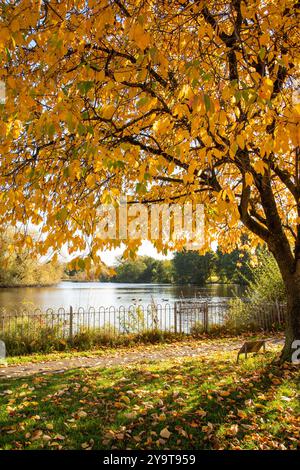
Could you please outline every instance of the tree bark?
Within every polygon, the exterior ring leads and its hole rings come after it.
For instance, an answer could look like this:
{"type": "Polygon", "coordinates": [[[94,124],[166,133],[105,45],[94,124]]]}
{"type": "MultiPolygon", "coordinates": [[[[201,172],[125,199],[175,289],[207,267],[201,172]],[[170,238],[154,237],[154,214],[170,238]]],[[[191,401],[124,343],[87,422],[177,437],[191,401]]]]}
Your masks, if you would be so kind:
{"type": "Polygon", "coordinates": [[[286,325],[285,330],[285,343],[280,358],[280,362],[291,361],[296,348],[293,344],[296,340],[300,341],[300,258],[292,261],[290,257],[290,253],[286,250],[286,245],[277,239],[275,242],[270,244],[269,248],[276,260],[280,270],[286,290],[287,300],[286,325]]]}
{"type": "Polygon", "coordinates": [[[292,356],[295,351],[295,344],[293,348],[293,342],[300,339],[300,280],[298,276],[294,275],[289,277],[288,281],[289,285],[286,284],[287,296],[287,312],[286,319],[285,342],[284,347],[281,353],[280,360],[282,362],[287,361],[292,362],[292,356]],[[291,277],[295,277],[295,279],[291,279],[291,277]]]}
{"type": "Polygon", "coordinates": [[[290,266],[288,261],[284,259],[283,252],[277,254],[276,258],[280,269],[285,286],[287,298],[286,326],[285,331],[285,343],[280,358],[280,362],[288,361],[292,362],[292,356],[295,351],[294,341],[300,340],[300,265],[299,260],[297,264],[298,265],[290,266]]]}

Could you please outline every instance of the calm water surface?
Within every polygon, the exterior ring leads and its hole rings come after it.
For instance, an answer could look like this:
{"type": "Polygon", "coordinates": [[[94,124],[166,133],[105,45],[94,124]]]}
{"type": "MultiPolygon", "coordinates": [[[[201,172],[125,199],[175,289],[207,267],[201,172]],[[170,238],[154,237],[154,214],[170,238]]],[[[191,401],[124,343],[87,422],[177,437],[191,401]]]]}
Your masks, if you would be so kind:
{"type": "Polygon", "coordinates": [[[242,290],[239,286],[215,284],[204,287],[194,286],[180,286],[164,284],[141,284],[123,283],[77,282],[62,282],[55,286],[49,287],[0,288],[0,308],[9,308],[14,309],[22,304],[26,307],[31,308],[40,308],[44,310],[48,308],[67,308],[71,305],[75,308],[82,307],[115,306],[136,304],[145,305],[150,304],[153,298],[157,304],[171,303],[181,298],[209,297],[216,301],[222,298],[241,294],[242,290]]]}

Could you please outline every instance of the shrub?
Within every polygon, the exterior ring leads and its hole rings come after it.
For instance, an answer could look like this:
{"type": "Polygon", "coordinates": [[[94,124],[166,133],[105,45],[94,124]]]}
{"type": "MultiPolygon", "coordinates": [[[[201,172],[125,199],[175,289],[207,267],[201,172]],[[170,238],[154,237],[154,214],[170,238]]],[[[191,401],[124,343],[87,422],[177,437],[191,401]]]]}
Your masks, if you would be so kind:
{"type": "Polygon", "coordinates": [[[1,339],[5,342],[7,354],[10,355],[18,355],[36,352],[50,352],[54,350],[61,350],[65,349],[65,346],[61,339],[63,326],[59,323],[53,327],[46,324],[44,320],[39,316],[32,316],[28,317],[14,317],[9,319],[9,328],[7,327],[1,337],[1,339]]]}
{"type": "Polygon", "coordinates": [[[141,333],[119,333],[115,331],[113,325],[107,324],[103,327],[92,329],[81,327],[72,338],[64,337],[64,324],[62,323],[53,327],[46,324],[44,320],[39,316],[25,317],[27,318],[18,317],[11,319],[9,327],[5,330],[0,339],[5,342],[7,355],[9,356],[22,355],[40,352],[48,353],[53,351],[76,350],[87,350],[96,347],[108,346],[113,347],[118,346],[133,346],[139,343],[153,343],[169,341],[182,337],[184,335],[175,335],[174,333],[162,331],[158,329],[146,329],[141,333]]]}
{"type": "Polygon", "coordinates": [[[190,332],[192,336],[196,337],[201,336],[206,333],[205,332],[204,327],[202,322],[196,322],[191,328],[190,332]]]}
{"type": "Polygon", "coordinates": [[[259,253],[257,266],[252,269],[252,280],[250,281],[245,293],[246,300],[235,298],[230,301],[230,308],[226,323],[227,328],[239,331],[261,329],[267,326],[268,329],[273,328],[282,328],[281,323],[277,320],[278,316],[277,314],[279,306],[286,298],[285,290],[282,278],[276,262],[273,256],[268,252],[264,250],[259,253]]]}

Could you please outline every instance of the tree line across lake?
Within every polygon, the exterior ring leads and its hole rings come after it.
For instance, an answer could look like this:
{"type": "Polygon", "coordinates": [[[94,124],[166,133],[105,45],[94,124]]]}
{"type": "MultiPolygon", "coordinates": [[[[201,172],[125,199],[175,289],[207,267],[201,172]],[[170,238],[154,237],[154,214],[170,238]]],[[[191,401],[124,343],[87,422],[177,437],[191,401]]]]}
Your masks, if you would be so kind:
{"type": "Polygon", "coordinates": [[[208,282],[235,283],[244,283],[251,278],[251,271],[249,264],[251,257],[249,252],[238,248],[230,253],[223,253],[219,250],[209,252],[203,255],[195,251],[186,251],[176,252],[171,260],[161,260],[146,256],[139,256],[134,259],[126,259],[118,258],[114,266],[110,267],[103,264],[100,275],[96,273],[96,266],[92,266],[88,272],[83,265],[77,264],[74,269],[55,260],[41,262],[38,256],[25,249],[17,252],[13,248],[10,237],[1,238],[0,251],[0,286],[5,287],[28,286],[44,286],[56,284],[62,280],[114,282],[145,283],[162,283],[195,284],[202,285],[208,282]]]}
{"type": "MultiPolygon", "coordinates": [[[[251,270],[249,266],[250,256],[248,252],[236,249],[230,253],[223,253],[218,250],[216,252],[212,251],[202,255],[195,251],[186,251],[176,252],[171,260],[161,260],[146,256],[140,256],[133,260],[119,258],[112,271],[104,269],[98,280],[104,282],[154,283],[196,284],[201,285],[210,282],[233,283],[245,284],[251,276],[251,270]]],[[[68,279],[85,280],[86,273],[82,270],[67,270],[68,279]]]]}

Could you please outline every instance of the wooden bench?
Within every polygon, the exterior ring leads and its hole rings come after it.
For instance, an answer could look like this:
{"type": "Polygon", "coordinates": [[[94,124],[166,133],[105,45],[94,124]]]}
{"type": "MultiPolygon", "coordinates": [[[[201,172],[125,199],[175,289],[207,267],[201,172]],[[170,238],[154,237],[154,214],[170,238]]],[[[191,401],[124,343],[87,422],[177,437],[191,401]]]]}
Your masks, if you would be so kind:
{"type": "Polygon", "coordinates": [[[247,357],[248,353],[252,353],[259,352],[259,351],[262,347],[264,353],[266,349],[266,340],[258,340],[256,341],[246,341],[242,346],[239,351],[237,355],[237,359],[236,364],[238,364],[240,354],[245,354],[245,359],[247,359],[247,357]]]}

